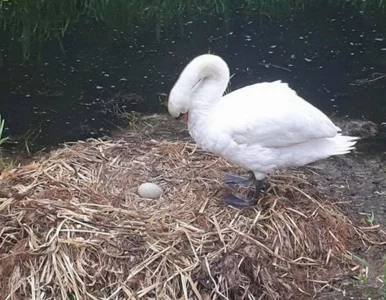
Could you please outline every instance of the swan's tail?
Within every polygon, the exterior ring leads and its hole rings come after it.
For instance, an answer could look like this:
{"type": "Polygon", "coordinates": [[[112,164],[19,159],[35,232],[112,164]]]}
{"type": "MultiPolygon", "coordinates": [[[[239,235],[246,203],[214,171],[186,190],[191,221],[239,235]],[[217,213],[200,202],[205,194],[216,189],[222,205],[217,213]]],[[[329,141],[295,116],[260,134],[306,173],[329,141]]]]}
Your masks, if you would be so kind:
{"type": "Polygon", "coordinates": [[[293,167],[306,165],[310,163],[336,155],[341,155],[349,153],[356,148],[354,146],[360,138],[352,136],[346,136],[339,133],[332,138],[315,139],[307,142],[283,149],[281,149],[281,155],[283,166],[289,166],[293,167]]]}
{"type": "Polygon", "coordinates": [[[354,145],[356,144],[360,137],[344,136],[338,133],[335,137],[331,138],[314,139],[305,143],[299,144],[295,146],[287,148],[286,150],[282,149],[283,159],[285,165],[292,166],[302,166],[323,159],[333,156],[346,154],[351,152],[351,150],[355,149],[354,145]]]}
{"type": "Polygon", "coordinates": [[[330,148],[331,153],[330,151],[329,157],[331,155],[341,155],[349,153],[356,148],[354,146],[360,138],[358,137],[349,136],[345,136],[340,134],[332,138],[328,138],[329,142],[331,143],[329,148],[330,148]]]}

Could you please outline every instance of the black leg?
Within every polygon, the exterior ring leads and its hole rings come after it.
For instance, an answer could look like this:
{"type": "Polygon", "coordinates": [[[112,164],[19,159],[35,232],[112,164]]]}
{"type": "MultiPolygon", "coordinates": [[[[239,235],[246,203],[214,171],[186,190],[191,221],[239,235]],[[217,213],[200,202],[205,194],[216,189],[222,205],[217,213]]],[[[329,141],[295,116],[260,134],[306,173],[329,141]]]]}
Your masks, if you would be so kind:
{"type": "Polygon", "coordinates": [[[265,187],[265,179],[261,180],[256,180],[253,174],[253,179],[255,186],[255,191],[252,198],[242,199],[232,194],[229,194],[223,197],[223,199],[224,203],[237,208],[247,208],[256,205],[257,201],[265,187]]]}
{"type": "Polygon", "coordinates": [[[245,185],[246,185],[251,182],[254,178],[253,172],[249,172],[249,176],[247,177],[245,177],[233,174],[226,174],[224,180],[226,184],[245,185]]]}
{"type": "Polygon", "coordinates": [[[265,185],[265,179],[260,180],[256,180],[255,178],[255,189],[254,198],[258,198],[261,194],[264,189],[265,185]]]}

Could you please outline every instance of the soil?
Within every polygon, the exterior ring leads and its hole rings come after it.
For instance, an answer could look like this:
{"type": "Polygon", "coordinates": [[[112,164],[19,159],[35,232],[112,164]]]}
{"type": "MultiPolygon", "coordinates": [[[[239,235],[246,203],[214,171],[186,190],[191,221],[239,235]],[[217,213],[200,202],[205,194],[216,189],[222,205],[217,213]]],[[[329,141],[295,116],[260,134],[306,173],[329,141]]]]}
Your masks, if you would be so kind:
{"type": "MultiPolygon", "coordinates": [[[[383,141],[385,132],[384,128],[378,127],[371,122],[359,121],[341,122],[336,122],[346,133],[358,135],[363,139],[358,142],[357,149],[354,153],[317,162],[312,165],[317,173],[313,176],[313,180],[322,191],[342,201],[341,207],[347,216],[356,224],[369,225],[365,217],[373,215],[373,225],[380,225],[380,230],[386,231],[386,148],[384,142],[380,143],[376,141],[383,141]]],[[[358,283],[352,286],[352,290],[342,298],[335,294],[333,299],[385,299],[386,295],[382,285],[381,276],[385,274],[384,269],[386,250],[385,245],[367,247],[362,244],[354,243],[355,254],[366,261],[369,266],[367,288],[358,283]]],[[[321,299],[332,299],[327,297],[321,299]]]]}
{"type": "MultiPolygon", "coordinates": [[[[342,201],[341,207],[345,214],[350,218],[353,223],[365,226],[369,226],[366,217],[373,214],[374,218],[373,225],[379,225],[381,230],[386,230],[386,157],[385,153],[381,156],[370,156],[365,153],[356,153],[342,157],[334,157],[314,164],[317,174],[312,179],[320,189],[326,193],[332,195],[336,198],[342,201]]],[[[385,245],[381,245],[368,247],[355,240],[353,247],[357,256],[363,259],[369,264],[368,285],[369,292],[365,292],[365,287],[359,283],[353,286],[350,293],[350,298],[345,297],[341,298],[335,295],[333,299],[371,299],[383,299],[384,292],[382,288],[382,282],[377,279],[384,274],[384,257],[386,253],[385,245]]]]}

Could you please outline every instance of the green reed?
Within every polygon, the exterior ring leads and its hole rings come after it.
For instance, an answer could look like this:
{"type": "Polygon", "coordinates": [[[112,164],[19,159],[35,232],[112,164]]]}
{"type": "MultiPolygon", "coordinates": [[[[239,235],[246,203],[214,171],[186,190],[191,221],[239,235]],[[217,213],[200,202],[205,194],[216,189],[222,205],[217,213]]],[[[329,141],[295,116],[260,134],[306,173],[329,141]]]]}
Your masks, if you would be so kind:
{"type": "Polygon", "coordinates": [[[299,9],[303,9],[317,3],[327,3],[331,5],[352,6],[361,10],[375,9],[384,10],[386,6],[386,0],[264,0],[242,0],[238,1],[228,0],[64,0],[0,0],[0,45],[9,47],[18,46],[22,51],[22,55],[26,59],[40,48],[43,41],[56,39],[60,46],[63,37],[67,31],[83,17],[87,17],[99,23],[113,27],[120,26],[127,26],[135,22],[161,22],[166,23],[174,18],[189,14],[205,13],[210,14],[224,14],[235,8],[235,6],[255,9],[270,16],[299,9]]]}
{"type": "MultiPolygon", "coordinates": [[[[8,137],[3,137],[4,125],[5,120],[1,118],[1,114],[0,116],[0,146],[2,146],[6,141],[7,139],[8,141],[8,137]]],[[[0,149],[1,151],[1,147],[0,149]]]]}
{"type": "Polygon", "coordinates": [[[168,0],[56,0],[0,0],[0,19],[2,26],[0,30],[2,37],[9,36],[10,44],[14,41],[22,46],[24,58],[28,58],[33,49],[32,48],[40,47],[40,43],[45,40],[56,39],[61,45],[61,39],[66,32],[73,24],[77,23],[82,16],[90,17],[97,22],[112,26],[126,26],[132,22],[161,21],[167,21],[174,17],[190,12],[199,12],[206,11],[220,13],[224,12],[229,6],[230,0],[186,0],[182,1],[168,0]]]}

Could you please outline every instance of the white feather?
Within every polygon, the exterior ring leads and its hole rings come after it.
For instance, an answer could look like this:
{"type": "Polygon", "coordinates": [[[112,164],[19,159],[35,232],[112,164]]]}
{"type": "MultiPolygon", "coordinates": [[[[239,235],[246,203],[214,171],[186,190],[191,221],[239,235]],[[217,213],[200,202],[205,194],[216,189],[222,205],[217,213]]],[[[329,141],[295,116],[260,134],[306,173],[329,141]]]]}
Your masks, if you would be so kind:
{"type": "Polygon", "coordinates": [[[340,129],[322,112],[300,97],[287,84],[280,81],[254,84],[237,90],[222,97],[229,80],[229,70],[225,62],[217,56],[211,55],[203,55],[194,59],[184,70],[170,93],[169,102],[169,109],[173,115],[188,112],[189,117],[188,126],[190,134],[199,146],[206,150],[221,156],[231,162],[254,172],[257,179],[263,179],[266,174],[281,167],[300,166],[334,155],[348,154],[354,147],[357,137],[343,136],[340,129]],[[184,108],[178,111],[179,106],[184,108]]]}

